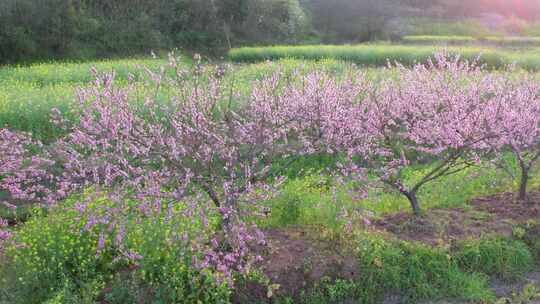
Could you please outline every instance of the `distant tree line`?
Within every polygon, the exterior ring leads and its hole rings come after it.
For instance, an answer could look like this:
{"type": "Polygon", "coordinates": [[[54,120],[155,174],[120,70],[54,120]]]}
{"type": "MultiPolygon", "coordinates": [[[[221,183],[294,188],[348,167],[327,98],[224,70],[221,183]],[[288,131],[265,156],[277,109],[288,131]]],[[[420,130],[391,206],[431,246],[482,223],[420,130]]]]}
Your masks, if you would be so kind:
{"type": "Polygon", "coordinates": [[[175,47],[203,50],[213,50],[246,44],[281,42],[282,43],[296,43],[309,29],[309,22],[298,0],[0,0],[0,63],[12,62],[31,59],[58,58],[83,58],[106,57],[116,55],[126,56],[175,47]]]}
{"type": "Polygon", "coordinates": [[[428,17],[442,19],[466,18],[484,13],[504,15],[530,21],[540,16],[540,0],[481,0],[459,1],[435,0],[0,0],[0,63],[63,58],[89,58],[146,54],[153,50],[180,48],[218,53],[234,46],[261,44],[288,44],[318,42],[355,42],[379,39],[392,39],[404,33],[403,19],[413,17],[428,17]]]}

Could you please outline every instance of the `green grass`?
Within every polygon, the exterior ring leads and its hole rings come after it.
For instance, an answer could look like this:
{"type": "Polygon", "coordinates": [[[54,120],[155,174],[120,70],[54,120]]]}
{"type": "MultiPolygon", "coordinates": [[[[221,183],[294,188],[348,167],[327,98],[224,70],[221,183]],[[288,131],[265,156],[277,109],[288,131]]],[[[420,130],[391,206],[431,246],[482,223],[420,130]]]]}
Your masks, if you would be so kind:
{"type": "Polygon", "coordinates": [[[45,86],[41,86],[35,83],[13,80],[0,82],[0,125],[3,127],[8,127],[13,130],[20,130],[30,132],[37,137],[43,139],[54,138],[60,134],[60,130],[50,123],[50,116],[52,108],[57,108],[64,113],[68,112],[75,99],[75,86],[70,83],[58,83],[45,86]]]}
{"type": "Polygon", "coordinates": [[[192,267],[192,256],[202,254],[191,252],[178,238],[178,234],[188,237],[209,235],[217,228],[217,223],[212,220],[209,227],[203,229],[201,221],[193,221],[182,215],[183,204],[179,201],[172,210],[165,206],[160,215],[150,217],[140,214],[140,210],[128,202],[121,207],[117,203],[90,192],[83,198],[72,198],[49,210],[36,210],[32,218],[15,231],[14,239],[18,245],[8,245],[0,267],[0,303],[95,303],[98,297],[106,286],[115,286],[114,293],[107,295],[108,303],[136,303],[141,300],[127,297],[138,295],[130,292],[130,287],[143,292],[142,298],[155,303],[176,303],[184,301],[191,303],[227,303],[230,291],[227,287],[216,283],[212,278],[192,267]],[[131,263],[118,254],[119,249],[115,244],[116,232],[120,226],[99,223],[88,230],[83,229],[93,216],[102,217],[109,213],[110,208],[121,208],[125,211],[114,219],[123,222],[125,249],[143,256],[137,267],[130,270],[131,263]],[[89,204],[83,215],[74,208],[75,204],[88,198],[89,204]],[[104,236],[104,246],[98,256],[98,238],[104,236]],[[170,219],[166,219],[168,212],[176,213],[170,219]],[[121,257],[116,261],[112,260],[116,257],[121,257]]]}
{"type": "Polygon", "coordinates": [[[508,239],[496,236],[482,238],[478,240],[467,240],[463,241],[459,244],[455,255],[458,262],[462,268],[468,271],[482,273],[489,275],[495,275],[510,280],[518,278],[526,272],[530,270],[534,264],[534,257],[529,247],[523,242],[519,240],[508,239]]]}
{"type": "MultiPolygon", "coordinates": [[[[456,251],[393,239],[381,234],[365,232],[358,234],[354,242],[361,275],[358,279],[352,280],[338,279],[334,280],[326,279],[316,284],[315,288],[302,296],[300,302],[284,301],[277,303],[379,303],[387,296],[397,296],[401,303],[417,303],[427,300],[431,303],[448,298],[466,301],[468,303],[495,303],[495,295],[488,285],[489,274],[508,278],[515,278],[533,266],[529,249],[522,241],[500,237],[488,237],[477,240],[471,240],[461,243],[460,248],[456,251]]],[[[513,296],[513,300],[523,299],[525,303],[531,303],[540,296],[537,289],[531,285],[525,287],[522,292],[513,296]]]]}
{"type": "MultiPolygon", "coordinates": [[[[88,86],[93,77],[90,72],[91,68],[95,66],[98,71],[102,72],[116,70],[117,80],[120,84],[126,83],[129,74],[133,74],[139,91],[145,89],[141,68],[143,66],[156,70],[166,62],[158,59],[128,59],[130,60],[98,61],[82,63],[51,63],[26,66],[9,66],[0,68],[0,126],[8,126],[12,129],[32,132],[36,137],[46,141],[50,141],[61,135],[61,131],[50,123],[51,108],[58,108],[70,118],[76,119],[70,112],[74,104],[76,88],[88,86]]],[[[394,75],[393,69],[383,69],[376,67],[361,67],[347,60],[331,59],[310,60],[306,59],[288,59],[284,58],[273,61],[253,63],[227,64],[221,64],[227,66],[223,80],[225,84],[233,86],[233,92],[238,93],[241,99],[249,95],[256,81],[278,72],[293,78],[297,75],[317,71],[321,71],[337,78],[353,76],[360,73],[376,82],[394,75]]],[[[212,73],[215,69],[207,64],[205,73],[212,73]]],[[[184,60],[184,64],[189,67],[191,62],[184,60]]],[[[162,89],[165,93],[162,97],[166,98],[166,89],[162,89]]],[[[381,64],[387,61],[381,59],[381,64]]],[[[394,46],[388,46],[391,50],[394,46]]]]}
{"type": "MultiPolygon", "coordinates": [[[[61,131],[50,123],[50,113],[53,108],[57,108],[69,117],[74,118],[69,114],[75,102],[76,88],[88,86],[91,81],[95,79],[91,72],[92,68],[101,73],[115,71],[117,82],[126,83],[129,77],[142,85],[145,78],[143,68],[147,68],[153,71],[158,71],[167,61],[159,59],[126,59],[124,60],[112,60],[81,62],[58,62],[35,64],[28,66],[10,66],[0,67],[0,127],[8,126],[10,129],[30,132],[36,137],[45,141],[49,141],[60,135],[61,131]]],[[[190,61],[186,59],[182,59],[183,64],[189,65],[190,61]]]]}
{"type": "Polygon", "coordinates": [[[434,300],[448,297],[459,298],[470,301],[487,301],[493,299],[493,295],[487,287],[487,282],[485,276],[463,271],[455,259],[445,249],[435,248],[421,244],[410,243],[397,240],[390,240],[381,235],[360,234],[356,249],[363,277],[359,281],[359,297],[363,303],[377,303],[389,291],[397,292],[406,303],[415,303],[419,300],[426,299],[434,300]]]}
{"type": "Polygon", "coordinates": [[[141,67],[146,67],[152,70],[158,70],[162,65],[166,64],[166,60],[156,59],[121,59],[119,60],[108,60],[81,62],[57,62],[34,64],[27,66],[10,66],[0,67],[0,82],[9,81],[27,82],[39,86],[44,86],[71,83],[69,84],[82,84],[94,80],[90,72],[94,68],[99,72],[110,72],[114,71],[119,79],[127,80],[129,73],[136,76],[141,74],[141,67]]]}
{"type": "MultiPolygon", "coordinates": [[[[0,126],[7,126],[11,129],[30,132],[36,137],[49,142],[61,135],[61,131],[50,123],[50,113],[53,108],[58,108],[71,119],[77,119],[71,112],[75,103],[76,89],[87,87],[94,78],[89,71],[94,67],[101,72],[105,72],[115,70],[117,75],[116,81],[121,85],[126,84],[129,74],[135,75],[135,83],[138,91],[137,95],[143,96],[143,90],[148,89],[144,84],[146,79],[141,71],[143,66],[155,71],[167,63],[162,60],[147,59],[149,60],[131,60],[101,61],[82,63],[52,63],[27,66],[9,66],[0,69],[0,126]]],[[[255,82],[278,72],[293,76],[298,73],[306,73],[316,71],[324,71],[336,77],[341,77],[349,74],[358,72],[358,68],[351,63],[335,60],[323,60],[318,62],[298,60],[282,60],[273,62],[250,64],[227,65],[223,81],[226,86],[232,85],[234,93],[239,93],[241,99],[250,94],[255,82]]],[[[365,73],[372,78],[383,77],[384,72],[379,69],[371,69],[365,73]]],[[[168,87],[164,85],[161,91],[162,95],[157,97],[167,98],[168,87]]],[[[206,73],[215,73],[215,67],[205,64],[206,73]]],[[[183,64],[189,68],[191,63],[186,60],[183,64]]]]}
{"type": "MultiPolygon", "coordinates": [[[[360,210],[379,216],[401,212],[410,212],[410,207],[406,198],[402,195],[385,188],[370,187],[366,197],[362,196],[362,188],[354,183],[341,183],[324,174],[320,169],[331,165],[331,160],[325,160],[320,164],[315,159],[305,159],[298,165],[305,168],[304,174],[294,165],[289,171],[281,172],[290,179],[281,187],[279,196],[264,203],[271,211],[269,218],[262,222],[261,226],[280,227],[292,225],[318,225],[340,234],[347,220],[347,215],[351,215],[360,210]]],[[[435,208],[467,207],[470,200],[476,197],[498,193],[502,191],[512,191],[516,188],[514,182],[507,176],[493,168],[472,167],[456,174],[448,176],[427,184],[422,188],[418,195],[421,206],[425,211],[435,208]]],[[[423,172],[430,169],[430,165],[424,165],[406,171],[404,175],[406,183],[412,183],[419,178],[423,172]]],[[[537,184],[537,174],[531,183],[537,184]]]]}
{"type": "Polygon", "coordinates": [[[407,18],[405,29],[407,35],[425,35],[448,36],[463,36],[482,37],[502,34],[486,27],[478,21],[473,19],[454,21],[447,21],[439,19],[417,17],[413,18],[407,18]]]}
{"type": "Polygon", "coordinates": [[[502,47],[529,47],[540,46],[540,37],[529,37],[511,36],[507,37],[503,36],[487,36],[483,37],[463,36],[452,35],[448,36],[428,35],[412,35],[402,37],[401,41],[406,44],[418,44],[437,45],[441,44],[446,45],[466,45],[483,44],[502,47]]]}
{"type": "Polygon", "coordinates": [[[292,46],[250,47],[232,49],[229,53],[230,60],[237,62],[252,62],[290,58],[308,60],[333,59],[347,61],[366,66],[385,66],[390,62],[398,61],[403,64],[408,65],[426,61],[436,53],[445,50],[450,54],[459,54],[462,58],[473,60],[480,56],[480,62],[490,68],[502,68],[510,64],[515,64],[521,68],[529,70],[540,70],[540,51],[509,51],[490,48],[472,47],[451,47],[445,48],[438,46],[415,45],[367,44],[365,45],[326,45],[292,46]]]}
{"type": "Polygon", "coordinates": [[[471,43],[477,41],[477,38],[469,36],[448,36],[426,35],[412,35],[410,36],[403,36],[401,39],[402,42],[412,44],[439,44],[443,43],[454,44],[466,44],[471,43]]]}

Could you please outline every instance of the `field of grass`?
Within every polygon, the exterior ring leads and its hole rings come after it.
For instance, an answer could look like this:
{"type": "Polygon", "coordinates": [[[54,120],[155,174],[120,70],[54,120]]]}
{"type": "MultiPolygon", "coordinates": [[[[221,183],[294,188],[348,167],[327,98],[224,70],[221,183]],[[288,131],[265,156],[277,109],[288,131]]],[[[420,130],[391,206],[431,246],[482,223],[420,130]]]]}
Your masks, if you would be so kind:
{"type": "Polygon", "coordinates": [[[501,34],[486,27],[476,20],[468,19],[470,20],[450,21],[446,21],[429,18],[412,18],[407,21],[408,26],[407,33],[409,35],[419,35],[442,36],[455,36],[453,35],[478,37],[493,36],[501,34]]]}
{"type": "MultiPolygon", "coordinates": [[[[73,105],[77,88],[87,87],[90,81],[94,79],[91,73],[92,68],[101,73],[114,71],[116,75],[116,82],[123,84],[127,83],[129,75],[133,75],[132,79],[143,95],[145,89],[144,84],[148,78],[144,69],[149,69],[155,72],[167,61],[158,59],[142,59],[138,60],[99,61],[82,63],[50,63],[27,66],[12,66],[0,68],[0,125],[16,130],[31,132],[38,138],[49,141],[60,135],[60,131],[51,124],[49,115],[52,109],[56,108],[69,115],[73,105]]],[[[252,82],[269,76],[277,71],[288,74],[295,72],[306,73],[317,70],[329,72],[337,77],[359,71],[353,64],[333,59],[318,61],[284,59],[272,62],[233,65],[225,63],[221,67],[224,71],[224,82],[233,86],[235,92],[239,92],[241,96],[249,95],[252,88],[252,82]]],[[[365,73],[371,77],[382,77],[383,71],[374,68],[369,70],[365,73]]],[[[207,73],[214,73],[216,68],[209,64],[207,73]]],[[[186,58],[183,62],[186,66],[193,64],[186,58]]]]}
{"type": "MultiPolygon", "coordinates": [[[[415,303],[425,300],[459,299],[468,303],[495,303],[498,297],[491,288],[490,277],[505,281],[519,280],[540,262],[540,239],[535,234],[540,222],[535,218],[523,223],[511,218],[499,218],[470,204],[474,199],[514,190],[517,185],[505,174],[484,164],[438,180],[424,187],[418,195],[427,214],[435,210],[452,210],[468,219],[459,224],[472,230],[491,221],[502,222],[512,232],[503,237],[487,227],[478,234],[462,234],[459,239],[441,241],[440,246],[408,239],[404,231],[411,229],[417,234],[435,233],[429,240],[438,241],[453,230],[429,217],[419,222],[410,218],[408,202],[403,196],[382,188],[373,188],[366,195],[360,195],[354,182],[344,183],[324,170],[336,160],[302,158],[291,165],[274,164],[272,170],[288,178],[279,188],[278,195],[259,203],[271,212],[266,216],[251,219],[270,236],[269,263],[284,263],[280,252],[305,246],[316,254],[297,253],[285,268],[271,273],[284,281],[270,282],[264,273],[253,272],[251,277],[238,279],[237,286],[263,286],[262,297],[252,290],[245,295],[224,285],[217,285],[191,266],[191,254],[181,242],[195,236],[208,238],[219,229],[217,214],[211,215],[209,225],[186,218],[182,212],[191,207],[180,201],[174,208],[164,206],[160,217],[150,218],[128,201],[122,203],[126,225],[122,227],[130,249],[143,255],[138,267],[110,259],[116,250],[114,237],[106,237],[111,230],[120,228],[97,224],[89,233],[80,234],[84,225],[94,220],[78,213],[78,197],[73,197],[49,210],[34,208],[27,210],[23,222],[12,228],[17,240],[27,245],[23,248],[11,247],[0,253],[0,303],[179,303],[226,303],[233,298],[242,303],[378,303],[392,292],[404,303],[415,303]],[[336,257],[347,255],[362,272],[351,275],[332,263],[336,257]],[[362,223],[365,219],[393,225],[392,216],[403,216],[408,219],[394,231],[380,229],[379,223],[362,223]],[[320,277],[317,261],[330,265],[320,277]],[[288,276],[307,280],[289,286],[288,276]],[[278,233],[288,234],[285,239],[274,236],[278,233]],[[1,263],[6,257],[13,263],[1,263]],[[106,253],[97,256],[99,249],[106,253]]],[[[69,114],[73,105],[77,87],[86,87],[93,78],[89,71],[95,67],[99,72],[115,71],[122,86],[133,76],[136,86],[146,90],[144,74],[140,65],[156,71],[166,62],[158,58],[78,63],[50,63],[28,66],[0,67],[0,125],[13,129],[32,132],[34,136],[49,142],[62,134],[48,120],[52,107],[69,114]]],[[[392,70],[379,68],[394,60],[409,64],[425,60],[440,48],[432,46],[359,45],[355,46],[287,46],[233,49],[229,55],[232,62],[220,62],[218,68],[208,66],[207,74],[223,68],[224,81],[241,96],[248,96],[255,82],[276,72],[285,74],[325,71],[337,78],[353,73],[364,72],[369,79],[392,77],[392,70]]],[[[448,49],[470,60],[483,53],[482,62],[495,69],[513,63],[526,70],[540,70],[540,53],[535,51],[517,52],[469,47],[448,49]]],[[[88,208],[105,217],[111,209],[121,207],[89,190],[82,197],[90,203],[88,208]]],[[[539,286],[528,285],[508,297],[531,299],[530,304],[540,298],[539,286]]],[[[433,165],[426,164],[404,172],[406,182],[414,182],[433,165]]],[[[534,168],[530,188],[540,186],[540,168],[534,168]]],[[[9,216],[4,207],[0,205],[0,217],[9,216]]],[[[440,40],[463,39],[446,36],[440,40]]],[[[182,64],[192,66],[190,59],[182,64]]]]}
{"type": "Polygon", "coordinates": [[[527,48],[540,46],[540,37],[525,37],[513,36],[509,37],[503,36],[488,36],[484,37],[462,36],[445,36],[423,35],[414,35],[410,36],[406,36],[402,37],[401,42],[407,44],[444,45],[483,45],[503,47],[527,48]]]}
{"type": "Polygon", "coordinates": [[[67,114],[74,102],[77,87],[83,87],[93,80],[92,70],[102,73],[114,71],[119,82],[128,82],[128,75],[133,75],[134,79],[140,78],[143,73],[143,66],[152,70],[158,70],[166,61],[157,59],[125,59],[127,60],[97,61],[80,63],[72,62],[35,64],[30,66],[9,66],[0,68],[0,125],[9,127],[16,130],[31,132],[37,137],[46,140],[51,139],[59,135],[59,130],[50,124],[50,114],[52,109],[57,108],[67,114]]]}
{"type": "Polygon", "coordinates": [[[512,51],[493,48],[472,46],[454,47],[423,45],[365,44],[367,45],[327,45],[293,46],[247,47],[232,49],[229,53],[230,60],[237,62],[255,62],[287,58],[309,60],[332,59],[347,61],[364,66],[386,66],[390,62],[398,62],[407,65],[424,62],[438,52],[445,51],[451,54],[459,54],[463,59],[474,60],[479,58],[479,62],[492,69],[501,68],[514,63],[519,68],[530,70],[540,70],[540,54],[537,50],[517,51],[512,51]]]}

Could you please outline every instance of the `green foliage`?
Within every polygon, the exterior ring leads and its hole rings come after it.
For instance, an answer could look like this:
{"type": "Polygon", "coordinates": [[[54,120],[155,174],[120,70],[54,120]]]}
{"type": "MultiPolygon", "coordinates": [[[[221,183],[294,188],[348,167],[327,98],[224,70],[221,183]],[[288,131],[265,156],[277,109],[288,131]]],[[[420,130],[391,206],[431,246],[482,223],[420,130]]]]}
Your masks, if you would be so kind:
{"type": "Polygon", "coordinates": [[[41,303],[53,297],[59,297],[59,293],[66,293],[66,286],[76,282],[86,283],[97,280],[103,280],[103,275],[107,273],[107,261],[96,258],[96,248],[97,240],[88,234],[79,235],[75,222],[76,213],[72,212],[48,217],[42,211],[37,211],[34,215],[36,219],[26,223],[23,229],[17,232],[17,240],[26,246],[19,248],[8,248],[6,255],[9,262],[2,264],[2,290],[9,290],[9,299],[15,303],[41,303]]]}
{"type": "Polygon", "coordinates": [[[100,293],[104,286],[103,282],[98,279],[98,280],[86,282],[81,282],[79,286],[75,283],[71,281],[65,281],[63,286],[44,303],[47,304],[91,304],[95,303],[94,299],[96,299],[100,293]]]}
{"type": "MultiPolygon", "coordinates": [[[[72,112],[77,88],[86,86],[95,78],[90,71],[94,68],[101,73],[114,71],[117,76],[116,81],[126,84],[131,74],[134,81],[141,86],[145,78],[143,66],[155,72],[166,62],[156,59],[126,59],[121,60],[94,61],[82,63],[74,63],[63,62],[35,64],[30,66],[10,66],[0,69],[0,127],[8,126],[12,129],[30,132],[36,137],[45,141],[49,141],[61,135],[61,130],[53,125],[50,121],[51,110],[55,107],[72,119],[76,119],[72,112]]],[[[187,59],[183,59],[186,65],[190,63],[187,59]]]]}
{"type": "Polygon", "coordinates": [[[407,24],[406,28],[407,35],[436,36],[469,36],[479,38],[481,37],[492,36],[496,33],[486,27],[476,20],[471,19],[456,21],[447,21],[438,19],[426,18],[412,18],[407,20],[407,24]]]}
{"type": "Polygon", "coordinates": [[[311,292],[304,293],[304,294],[297,303],[300,304],[309,304],[344,303],[348,303],[345,301],[354,301],[357,291],[360,287],[355,281],[339,279],[333,281],[328,278],[324,278],[319,282],[318,282],[311,292]]]}
{"type": "Polygon", "coordinates": [[[454,35],[450,36],[434,35],[410,35],[402,37],[402,42],[410,44],[468,44],[476,41],[475,37],[467,36],[462,36],[454,35]]]}
{"type": "MultiPolygon", "coordinates": [[[[127,286],[145,291],[143,296],[161,303],[195,302],[212,303],[228,303],[230,292],[227,286],[217,284],[212,273],[199,271],[191,266],[192,256],[200,253],[191,252],[179,242],[172,241],[181,234],[203,234],[202,224],[194,222],[181,216],[174,216],[166,221],[166,211],[158,218],[141,216],[135,208],[125,212],[125,236],[130,251],[142,256],[138,266],[134,267],[122,259],[118,260],[114,258],[116,254],[113,231],[106,227],[96,226],[87,231],[83,228],[91,219],[80,214],[74,207],[79,200],[74,197],[49,211],[35,210],[32,218],[14,233],[17,244],[6,249],[4,261],[0,266],[1,279],[0,288],[5,294],[0,294],[0,299],[12,303],[94,303],[108,284],[119,284],[119,276],[123,276],[121,280],[127,286]],[[100,234],[104,234],[104,248],[98,254],[98,240],[100,234]]],[[[113,202],[89,194],[88,198],[93,200],[88,207],[95,216],[105,216],[107,208],[116,207],[113,202]]],[[[126,303],[128,291],[117,290],[107,297],[120,300],[114,303],[126,303]]],[[[175,210],[181,210],[183,205],[179,202],[175,210]]]]}
{"type": "MultiPolygon", "coordinates": [[[[409,210],[407,201],[398,193],[386,191],[380,188],[370,187],[366,197],[362,195],[362,187],[356,183],[339,181],[325,173],[321,170],[333,164],[324,160],[321,164],[318,158],[299,159],[300,167],[290,166],[288,170],[278,172],[290,178],[280,187],[279,196],[263,203],[270,211],[269,217],[260,223],[262,226],[279,227],[294,225],[319,225],[339,234],[350,220],[357,222],[361,220],[355,216],[365,216],[369,214],[378,216],[409,210]]],[[[437,181],[427,184],[419,193],[419,197],[425,204],[425,209],[438,208],[445,208],[466,207],[469,200],[481,196],[514,189],[511,179],[492,168],[472,167],[454,175],[444,177],[437,181]]],[[[432,165],[422,165],[406,171],[404,175],[406,183],[413,183],[422,176],[424,171],[429,171],[432,165]]]]}
{"type": "Polygon", "coordinates": [[[402,37],[402,42],[408,44],[425,44],[429,45],[433,44],[438,45],[476,45],[480,44],[497,46],[502,47],[531,47],[540,45],[540,37],[510,37],[488,36],[479,38],[470,36],[448,36],[426,35],[411,35],[402,37]]]}
{"type": "MultiPolygon", "coordinates": [[[[447,176],[425,185],[418,194],[419,199],[424,203],[424,207],[428,209],[433,208],[445,208],[464,207],[472,199],[479,196],[488,195],[500,192],[513,190],[513,184],[510,178],[491,168],[472,167],[452,175],[447,176]]],[[[367,198],[361,202],[362,206],[379,214],[389,214],[402,211],[408,211],[408,203],[404,197],[398,193],[385,191],[378,189],[370,189],[367,198]]],[[[404,172],[405,182],[412,184],[432,168],[433,164],[427,164],[412,168],[404,172]]]]}
{"type": "Polygon", "coordinates": [[[532,254],[526,244],[521,241],[493,236],[495,237],[484,237],[478,240],[467,240],[460,243],[455,254],[457,260],[460,266],[468,271],[475,272],[484,273],[488,275],[496,275],[506,279],[515,279],[530,269],[534,262],[532,254]]]}
{"type": "Polygon", "coordinates": [[[155,23],[156,19],[155,11],[151,9],[157,7],[164,9],[163,5],[166,1],[138,1],[138,9],[130,9],[128,2],[115,1],[111,3],[86,3],[86,1],[60,0],[33,1],[29,0],[6,0],[3,4],[2,12],[0,16],[0,57],[1,63],[56,58],[88,58],[101,57],[113,54],[120,54],[127,56],[136,54],[147,53],[152,49],[166,46],[166,40],[157,29],[155,23]]]}
{"type": "Polygon", "coordinates": [[[463,59],[474,60],[479,58],[479,62],[490,68],[501,68],[514,63],[518,67],[529,70],[540,70],[540,57],[536,51],[507,51],[489,48],[471,47],[455,47],[443,48],[439,46],[415,46],[384,44],[378,44],[344,45],[325,45],[291,46],[253,47],[247,47],[232,49],[229,53],[229,58],[236,62],[254,62],[287,58],[310,60],[331,59],[348,61],[358,64],[370,66],[385,66],[390,62],[396,61],[406,65],[412,65],[419,62],[425,62],[436,53],[445,50],[450,54],[459,54],[463,59]]]}
{"type": "Polygon", "coordinates": [[[535,221],[531,220],[523,224],[515,227],[513,232],[515,237],[519,239],[526,243],[529,247],[537,263],[540,263],[540,222],[535,221]],[[521,231],[517,237],[515,231],[521,231]]]}
{"type": "MultiPolygon", "coordinates": [[[[283,59],[279,60],[249,64],[238,64],[232,65],[230,70],[225,74],[225,82],[234,84],[234,90],[244,96],[249,96],[254,85],[254,81],[261,80],[270,76],[274,73],[282,73],[286,75],[285,79],[294,79],[294,74],[304,74],[317,71],[324,71],[337,78],[360,71],[353,64],[333,59],[315,61],[307,60],[283,59]]],[[[281,170],[280,172],[288,176],[293,176],[298,174],[294,172],[306,171],[301,166],[297,160],[293,165],[294,169],[283,170],[282,166],[279,164],[274,165],[274,170],[281,170]]],[[[364,72],[374,77],[383,73],[380,69],[371,69],[364,72]]]]}
{"type": "Polygon", "coordinates": [[[347,220],[342,216],[345,210],[353,208],[353,201],[347,192],[340,189],[335,189],[335,182],[333,178],[322,175],[313,174],[302,178],[292,180],[284,185],[280,190],[280,195],[270,201],[265,203],[271,211],[268,218],[263,221],[260,225],[274,227],[282,227],[292,225],[308,225],[322,226],[334,232],[339,233],[342,229],[347,220]]]}
{"type": "MultiPolygon", "coordinates": [[[[141,77],[144,73],[142,66],[154,71],[158,71],[160,67],[166,64],[165,60],[146,58],[142,58],[106,60],[75,62],[66,61],[37,63],[30,65],[14,65],[3,67],[0,71],[0,83],[10,82],[31,83],[39,87],[44,87],[52,85],[69,84],[84,84],[95,79],[90,70],[94,69],[99,72],[115,72],[118,80],[127,81],[129,74],[133,75],[136,79],[141,77]]],[[[190,61],[186,56],[181,58],[186,64],[190,61]]]]}
{"type": "Polygon", "coordinates": [[[27,61],[71,58],[78,59],[106,58],[112,56],[133,56],[178,47],[201,50],[214,53],[226,47],[232,42],[254,43],[282,41],[293,42],[306,33],[311,26],[297,0],[214,1],[210,0],[141,0],[134,3],[127,1],[101,1],[49,0],[36,1],[30,0],[4,0],[0,5],[0,64],[27,61]]]}
{"type": "Polygon", "coordinates": [[[536,255],[537,260],[540,261],[540,236],[539,236],[533,241],[532,245],[532,249],[533,251],[536,255]]]}
{"type": "Polygon", "coordinates": [[[445,250],[407,242],[386,240],[384,236],[378,235],[361,234],[357,244],[357,249],[362,277],[359,283],[358,297],[364,303],[376,303],[387,292],[391,290],[396,292],[403,297],[404,301],[414,303],[421,299],[439,299],[445,297],[460,297],[472,301],[492,300],[493,296],[487,288],[487,283],[485,277],[478,275],[463,272],[454,258],[445,250]]]}
{"type": "Polygon", "coordinates": [[[540,21],[537,21],[530,24],[524,29],[524,33],[525,35],[534,36],[540,36],[540,21]]]}

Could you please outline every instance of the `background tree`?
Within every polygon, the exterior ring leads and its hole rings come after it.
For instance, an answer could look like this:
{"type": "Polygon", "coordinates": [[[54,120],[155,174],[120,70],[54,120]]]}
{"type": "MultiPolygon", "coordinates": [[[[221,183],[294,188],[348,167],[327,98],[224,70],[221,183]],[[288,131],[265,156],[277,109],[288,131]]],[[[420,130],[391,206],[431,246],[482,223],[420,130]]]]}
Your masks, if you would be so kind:
{"type": "Polygon", "coordinates": [[[509,81],[504,84],[506,95],[501,101],[496,114],[499,118],[492,121],[493,125],[489,127],[499,136],[489,139],[490,146],[497,154],[493,160],[498,168],[509,174],[513,178],[518,180],[518,184],[517,199],[521,201],[527,201],[527,188],[530,177],[530,172],[537,163],[540,157],[540,100],[538,97],[539,86],[535,80],[526,78],[520,78],[514,82],[509,81]],[[509,162],[508,154],[511,154],[515,163],[509,162]],[[514,171],[516,165],[519,172],[518,176],[515,176],[514,171]]]}
{"type": "Polygon", "coordinates": [[[350,121],[354,122],[351,127],[358,135],[357,141],[351,143],[349,154],[353,160],[360,161],[359,165],[374,173],[383,183],[407,198],[414,213],[420,216],[421,208],[417,195],[424,185],[447,175],[454,174],[476,164],[478,155],[476,151],[486,146],[484,141],[494,135],[488,127],[497,118],[492,115],[503,93],[496,84],[499,80],[482,75],[482,71],[473,64],[460,61],[459,58],[449,59],[440,53],[433,62],[426,66],[420,64],[409,70],[398,66],[398,79],[388,81],[379,88],[375,88],[352,114],[350,121]],[[418,178],[405,182],[405,175],[412,167],[427,163],[433,163],[424,171],[418,172],[418,178]]]}

